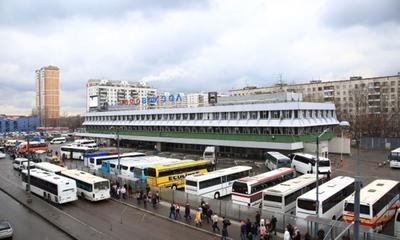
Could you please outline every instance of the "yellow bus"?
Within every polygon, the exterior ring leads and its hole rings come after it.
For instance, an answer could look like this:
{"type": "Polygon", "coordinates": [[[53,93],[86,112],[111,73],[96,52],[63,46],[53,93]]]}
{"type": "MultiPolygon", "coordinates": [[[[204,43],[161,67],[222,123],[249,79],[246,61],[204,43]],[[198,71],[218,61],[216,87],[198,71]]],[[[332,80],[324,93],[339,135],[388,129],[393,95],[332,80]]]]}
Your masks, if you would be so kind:
{"type": "Polygon", "coordinates": [[[212,163],[208,160],[198,160],[189,162],[179,163],[164,165],[159,165],[151,167],[145,169],[144,173],[147,178],[147,183],[152,187],[171,187],[172,189],[183,188],[184,186],[184,180],[186,176],[199,173],[207,173],[212,167],[212,163]]]}

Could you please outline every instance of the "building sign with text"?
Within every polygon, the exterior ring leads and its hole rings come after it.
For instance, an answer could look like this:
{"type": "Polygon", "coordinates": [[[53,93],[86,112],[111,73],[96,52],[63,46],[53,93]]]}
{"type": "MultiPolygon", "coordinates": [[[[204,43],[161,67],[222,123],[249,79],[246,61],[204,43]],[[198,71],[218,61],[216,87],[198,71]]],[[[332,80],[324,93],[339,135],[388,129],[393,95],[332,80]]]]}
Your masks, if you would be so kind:
{"type": "Polygon", "coordinates": [[[179,93],[175,97],[175,95],[164,96],[158,97],[160,96],[149,96],[138,98],[124,99],[120,101],[119,100],[119,105],[148,105],[146,104],[152,105],[160,103],[162,104],[171,103],[177,103],[182,102],[182,98],[179,93]]]}

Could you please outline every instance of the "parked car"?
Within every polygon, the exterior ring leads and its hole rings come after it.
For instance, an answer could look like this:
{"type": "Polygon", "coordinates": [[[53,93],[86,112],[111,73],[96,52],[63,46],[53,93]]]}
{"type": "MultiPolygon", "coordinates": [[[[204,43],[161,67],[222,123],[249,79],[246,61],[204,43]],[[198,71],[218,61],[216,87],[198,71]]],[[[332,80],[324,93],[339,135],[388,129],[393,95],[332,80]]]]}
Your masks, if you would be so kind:
{"type": "Polygon", "coordinates": [[[13,235],[13,229],[8,221],[3,219],[4,220],[0,220],[0,239],[11,239],[13,235]]]}

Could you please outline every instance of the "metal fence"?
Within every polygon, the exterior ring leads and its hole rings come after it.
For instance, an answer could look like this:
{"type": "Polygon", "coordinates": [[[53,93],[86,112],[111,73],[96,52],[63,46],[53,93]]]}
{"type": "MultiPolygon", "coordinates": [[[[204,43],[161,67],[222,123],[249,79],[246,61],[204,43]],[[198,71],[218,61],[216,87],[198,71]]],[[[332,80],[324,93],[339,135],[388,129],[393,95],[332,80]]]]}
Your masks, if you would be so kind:
{"type": "MultiPolygon", "coordinates": [[[[341,239],[342,236],[347,236],[352,237],[353,229],[352,225],[344,222],[319,218],[313,217],[304,219],[293,215],[267,211],[263,209],[235,204],[229,200],[208,198],[186,193],[182,191],[178,191],[167,188],[159,189],[161,199],[165,201],[179,203],[182,205],[189,203],[193,209],[200,206],[202,200],[208,203],[214,212],[220,216],[225,216],[230,219],[237,220],[245,220],[248,218],[253,221],[258,211],[260,212],[262,219],[266,219],[267,223],[274,215],[277,219],[277,223],[276,227],[278,232],[284,232],[286,225],[289,224],[298,228],[302,234],[308,232],[312,237],[316,237],[318,231],[322,230],[325,235],[325,239],[341,239]]],[[[362,240],[383,239],[394,240],[398,238],[376,233],[371,233],[369,228],[365,228],[361,226],[360,229],[360,235],[362,240]]]]}
{"type": "Polygon", "coordinates": [[[362,149],[375,150],[388,150],[400,147],[400,138],[389,138],[369,137],[362,137],[361,140],[361,147],[362,149]]]}

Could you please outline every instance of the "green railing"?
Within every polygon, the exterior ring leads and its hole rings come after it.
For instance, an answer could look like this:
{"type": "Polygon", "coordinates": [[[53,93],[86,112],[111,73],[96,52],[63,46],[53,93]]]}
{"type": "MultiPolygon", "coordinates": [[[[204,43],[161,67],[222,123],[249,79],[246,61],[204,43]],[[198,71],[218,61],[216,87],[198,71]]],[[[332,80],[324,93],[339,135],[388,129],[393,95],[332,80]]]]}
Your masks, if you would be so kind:
{"type": "MultiPolygon", "coordinates": [[[[141,131],[134,131],[120,130],[119,135],[135,136],[159,137],[176,138],[204,139],[215,140],[238,141],[245,141],[268,142],[280,142],[284,143],[305,142],[315,142],[317,135],[312,134],[308,135],[263,135],[241,134],[230,134],[208,133],[199,133],[177,132],[141,131]]],[[[108,134],[115,134],[115,130],[109,130],[87,129],[87,133],[108,134]]],[[[320,140],[327,140],[331,139],[336,136],[333,132],[329,131],[322,136],[321,136],[320,140]]]]}

